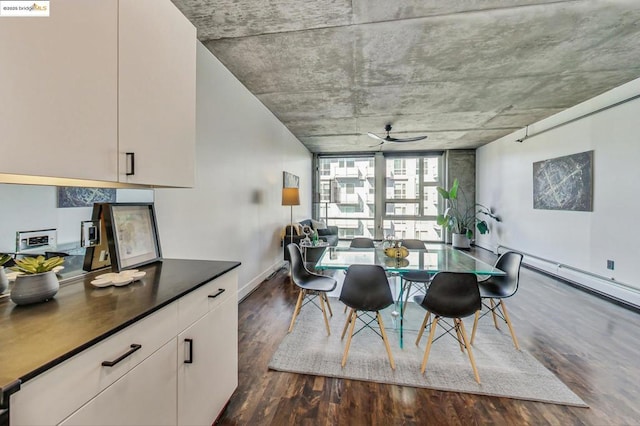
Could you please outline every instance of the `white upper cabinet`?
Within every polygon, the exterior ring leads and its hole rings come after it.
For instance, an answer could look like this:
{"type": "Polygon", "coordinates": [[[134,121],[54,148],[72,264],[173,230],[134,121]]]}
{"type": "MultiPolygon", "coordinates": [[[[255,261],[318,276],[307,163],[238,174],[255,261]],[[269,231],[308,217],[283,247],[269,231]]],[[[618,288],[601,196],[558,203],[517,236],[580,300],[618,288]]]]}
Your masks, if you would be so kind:
{"type": "Polygon", "coordinates": [[[120,0],[119,15],[119,126],[120,182],[187,187],[194,185],[196,81],[196,29],[170,1],[146,0],[120,0]]]}
{"type": "Polygon", "coordinates": [[[50,17],[2,17],[0,24],[0,173],[117,181],[117,87],[118,83],[117,18],[117,1],[62,0],[50,3],[50,17]]]}
{"type": "Polygon", "coordinates": [[[2,18],[0,25],[0,152],[0,173],[84,179],[147,185],[187,187],[194,185],[195,130],[196,29],[169,0],[61,0],[50,3],[50,16],[38,18],[2,18]]]}

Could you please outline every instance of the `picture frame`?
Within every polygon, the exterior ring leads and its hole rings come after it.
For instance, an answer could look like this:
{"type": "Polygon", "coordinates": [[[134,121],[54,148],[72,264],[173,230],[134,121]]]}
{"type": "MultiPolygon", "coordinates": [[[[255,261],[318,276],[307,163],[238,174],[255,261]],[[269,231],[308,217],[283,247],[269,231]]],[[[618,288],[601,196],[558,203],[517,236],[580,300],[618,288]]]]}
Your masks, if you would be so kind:
{"type": "Polygon", "coordinates": [[[533,209],[580,211],[593,212],[593,164],[594,150],[588,151],[540,161],[533,163],[533,209]]]}
{"type": "Polygon", "coordinates": [[[117,272],[156,262],[162,261],[161,249],[158,234],[154,203],[108,203],[103,205],[103,216],[110,256],[112,270],[117,272]]]}
{"type": "Polygon", "coordinates": [[[284,171],[283,172],[283,188],[299,188],[299,180],[300,178],[298,176],[288,172],[284,171]]]}

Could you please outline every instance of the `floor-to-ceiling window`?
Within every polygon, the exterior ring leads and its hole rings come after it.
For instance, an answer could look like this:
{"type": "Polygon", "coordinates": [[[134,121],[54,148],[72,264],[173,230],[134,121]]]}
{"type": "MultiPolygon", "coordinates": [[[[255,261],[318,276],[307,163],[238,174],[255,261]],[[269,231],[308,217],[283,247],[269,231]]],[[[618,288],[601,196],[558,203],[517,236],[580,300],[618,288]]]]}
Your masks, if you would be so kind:
{"type": "Polygon", "coordinates": [[[379,153],[359,156],[318,156],[316,190],[319,195],[316,211],[320,219],[325,220],[330,225],[338,226],[340,239],[347,239],[362,236],[379,239],[388,237],[401,238],[416,238],[427,241],[442,241],[442,232],[436,223],[436,216],[439,210],[439,199],[436,189],[442,183],[442,154],[384,156],[379,153]]]}
{"type": "Polygon", "coordinates": [[[383,231],[384,237],[392,237],[396,239],[409,238],[414,238],[426,241],[442,241],[442,231],[436,222],[440,202],[436,188],[441,184],[442,155],[417,156],[385,157],[385,181],[383,223],[383,231]]]}
{"type": "Polygon", "coordinates": [[[375,161],[373,156],[358,156],[356,157],[322,157],[318,158],[319,211],[321,219],[326,219],[327,224],[338,226],[340,239],[350,239],[357,236],[375,237],[374,223],[375,217],[375,161]]]}

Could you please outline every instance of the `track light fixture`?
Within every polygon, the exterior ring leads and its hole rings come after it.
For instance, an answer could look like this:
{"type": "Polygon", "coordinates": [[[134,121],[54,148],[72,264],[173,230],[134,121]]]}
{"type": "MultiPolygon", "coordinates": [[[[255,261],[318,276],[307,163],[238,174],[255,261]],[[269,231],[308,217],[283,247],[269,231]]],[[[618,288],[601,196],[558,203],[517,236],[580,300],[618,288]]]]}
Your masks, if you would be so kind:
{"type": "Polygon", "coordinates": [[[528,138],[528,124],[525,128],[525,136],[521,138],[514,140],[519,143],[525,142],[523,141],[528,138]]]}

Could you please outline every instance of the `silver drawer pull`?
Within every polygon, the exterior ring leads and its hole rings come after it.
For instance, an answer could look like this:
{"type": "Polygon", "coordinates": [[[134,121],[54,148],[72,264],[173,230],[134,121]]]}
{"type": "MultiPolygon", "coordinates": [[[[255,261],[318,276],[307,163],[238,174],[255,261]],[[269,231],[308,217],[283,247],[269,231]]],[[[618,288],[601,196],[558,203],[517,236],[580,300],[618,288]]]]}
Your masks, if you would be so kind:
{"type": "Polygon", "coordinates": [[[117,364],[138,350],[142,348],[142,345],[138,344],[131,344],[130,348],[132,348],[130,350],[116,359],[112,361],[103,361],[101,365],[107,367],[111,367],[117,364]]]}

